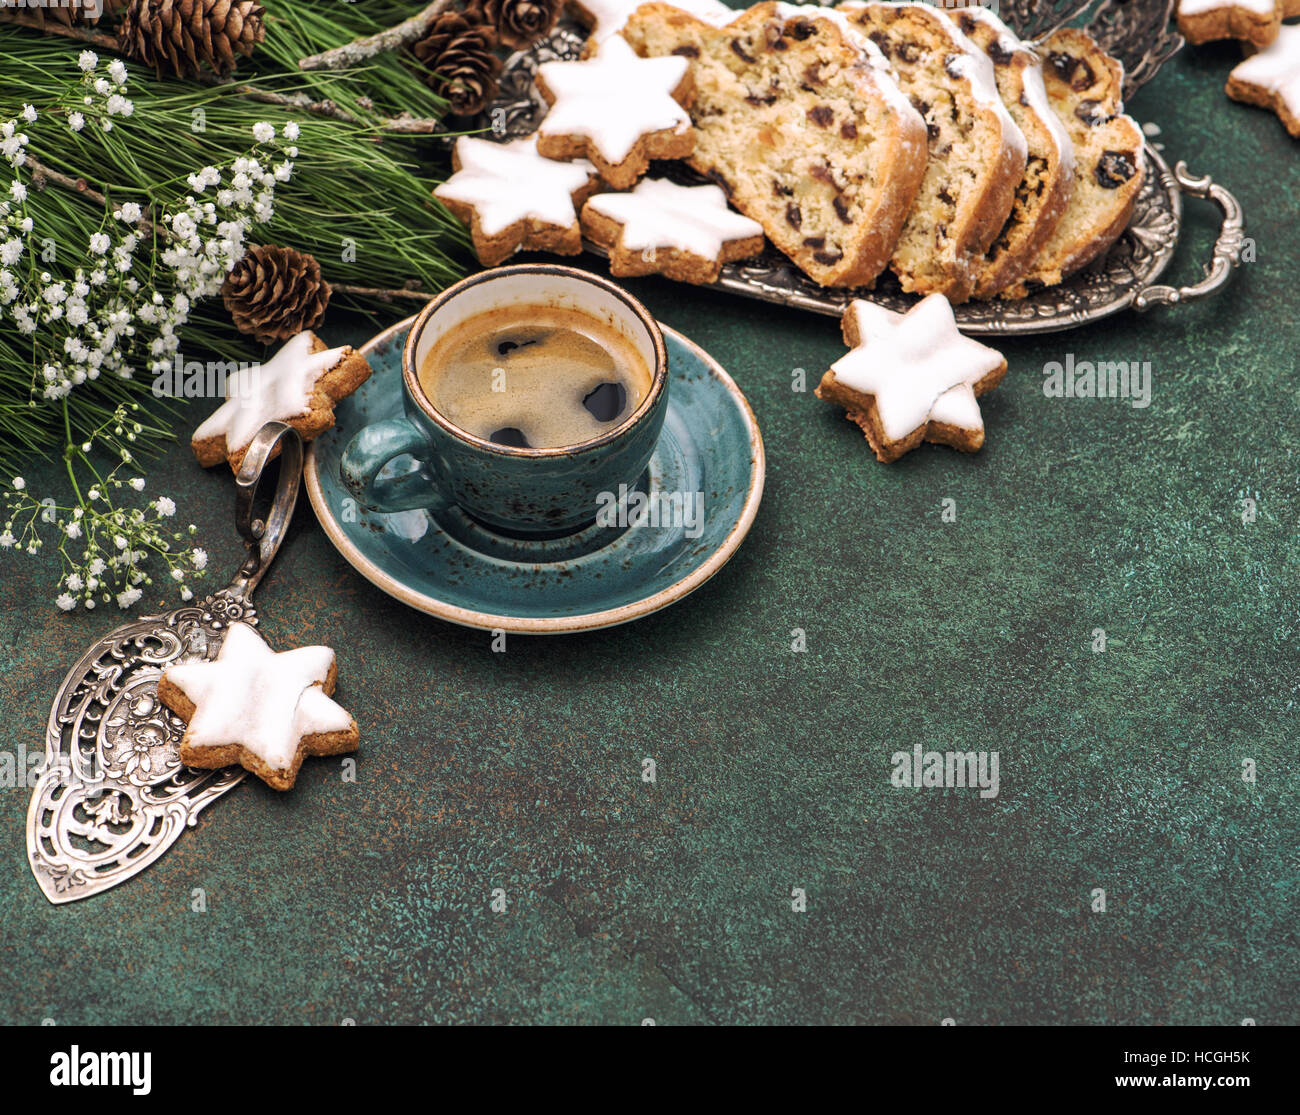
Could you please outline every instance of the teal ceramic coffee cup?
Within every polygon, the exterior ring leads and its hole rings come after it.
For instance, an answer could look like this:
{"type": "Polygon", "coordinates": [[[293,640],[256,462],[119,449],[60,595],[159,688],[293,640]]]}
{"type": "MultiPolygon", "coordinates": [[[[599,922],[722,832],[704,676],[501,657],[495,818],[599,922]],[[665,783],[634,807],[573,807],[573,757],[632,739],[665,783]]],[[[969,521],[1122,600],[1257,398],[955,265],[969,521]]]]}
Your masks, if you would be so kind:
{"type": "Polygon", "coordinates": [[[403,353],[403,414],[365,427],[354,436],[343,453],[340,465],[341,479],[365,507],[382,513],[424,508],[436,511],[456,506],[488,526],[527,535],[550,535],[580,529],[595,520],[603,495],[635,483],[645,469],[661,433],[668,399],[667,357],[662,333],[647,308],[613,283],[575,268],[545,264],[519,264],[482,272],[453,285],[428,304],[414,319],[403,353]],[[589,440],[558,448],[517,448],[486,440],[457,427],[431,405],[419,383],[420,368],[437,339],[475,316],[517,305],[525,322],[528,307],[544,306],[580,311],[614,328],[634,346],[652,372],[650,389],[638,408],[618,425],[589,440]],[[403,472],[385,467],[404,456],[415,462],[403,472]]]}

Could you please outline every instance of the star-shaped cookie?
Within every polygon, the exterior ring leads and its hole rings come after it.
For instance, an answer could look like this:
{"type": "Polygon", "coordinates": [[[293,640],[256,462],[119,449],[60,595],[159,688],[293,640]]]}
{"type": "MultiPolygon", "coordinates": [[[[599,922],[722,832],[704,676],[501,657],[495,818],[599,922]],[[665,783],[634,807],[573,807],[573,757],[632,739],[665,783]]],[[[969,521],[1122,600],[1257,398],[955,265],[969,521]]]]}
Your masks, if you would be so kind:
{"type": "Polygon", "coordinates": [[[627,189],[645,172],[650,159],[683,159],[694,150],[694,132],[686,108],[693,91],[689,60],[681,55],[640,59],[622,37],[616,34],[602,44],[597,55],[584,61],[549,61],[538,68],[535,86],[551,107],[536,132],[539,154],[561,160],[585,155],[595,166],[603,179],[617,189],[627,189]]]}
{"type": "Polygon", "coordinates": [[[1292,137],[1300,138],[1300,25],[1286,25],[1281,27],[1273,43],[1240,63],[1230,72],[1226,88],[1229,97],[1242,102],[1272,109],[1276,112],[1292,137]]]}
{"type": "Polygon", "coordinates": [[[963,336],[957,329],[949,302],[940,294],[931,294],[903,315],[863,300],[852,301],[841,319],[844,341],[852,349],[825,373],[815,395],[846,408],[850,419],[861,426],[879,461],[892,462],[924,441],[945,444],[969,453],[978,450],[984,442],[984,426],[976,398],[998,385],[1006,371],[1006,360],[998,351],[963,336]]]}
{"type": "Polygon", "coordinates": [[[577,210],[599,184],[594,165],[584,159],[563,162],[538,155],[536,134],[504,143],[460,136],[453,151],[453,175],[433,192],[458,219],[469,225],[476,255],[485,266],[496,265],[520,249],[547,251],[571,256],[582,251],[577,210]]]}
{"type": "Polygon", "coordinates": [[[631,192],[598,194],[585,204],[581,219],[584,235],[610,251],[611,274],[625,276],[661,273],[676,280],[695,283],[715,283],[723,263],[755,255],[763,249],[764,235],[759,223],[728,208],[725,192],[717,185],[683,186],[664,179],[645,178],[631,192]]]}
{"type": "Polygon", "coordinates": [[[354,391],[372,374],[366,359],[349,346],[330,349],[313,333],[306,330],[289,339],[269,362],[242,366],[226,380],[226,401],[201,424],[192,436],[192,448],[200,464],[207,468],[226,459],[233,470],[238,471],[250,441],[266,422],[281,421],[293,426],[307,442],[334,425],[334,404],[354,391]]]}
{"type": "Polygon", "coordinates": [[[1177,15],[1177,28],[1190,43],[1196,44],[1231,38],[1247,41],[1259,47],[1266,46],[1276,39],[1283,18],[1300,13],[1300,4],[1295,0],[1179,0],[1177,15]]]}
{"type": "Polygon", "coordinates": [[[291,789],[305,755],[335,755],[355,750],[360,736],[354,719],[331,699],[337,672],[334,651],[324,646],[310,646],[276,654],[248,624],[234,623],[229,628],[215,660],[183,663],[164,669],[158,684],[159,699],[188,724],[180,745],[180,761],[195,768],[212,769],[239,764],[278,790],[291,789]]]}

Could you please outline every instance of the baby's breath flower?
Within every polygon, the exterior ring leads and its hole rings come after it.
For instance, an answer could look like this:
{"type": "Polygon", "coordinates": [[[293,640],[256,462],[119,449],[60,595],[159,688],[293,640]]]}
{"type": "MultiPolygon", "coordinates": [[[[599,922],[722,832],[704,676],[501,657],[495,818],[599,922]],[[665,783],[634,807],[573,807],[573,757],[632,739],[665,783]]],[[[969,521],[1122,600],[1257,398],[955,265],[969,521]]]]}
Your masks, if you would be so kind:
{"type": "Polygon", "coordinates": [[[98,62],[98,58],[95,52],[89,50],[85,50],[80,53],[78,60],[78,66],[84,73],[89,73],[94,71],[98,62]]]}
{"type": "Polygon", "coordinates": [[[70,594],[66,592],[59,595],[56,599],[56,604],[62,610],[69,611],[76,607],[76,599],[70,594]]]}

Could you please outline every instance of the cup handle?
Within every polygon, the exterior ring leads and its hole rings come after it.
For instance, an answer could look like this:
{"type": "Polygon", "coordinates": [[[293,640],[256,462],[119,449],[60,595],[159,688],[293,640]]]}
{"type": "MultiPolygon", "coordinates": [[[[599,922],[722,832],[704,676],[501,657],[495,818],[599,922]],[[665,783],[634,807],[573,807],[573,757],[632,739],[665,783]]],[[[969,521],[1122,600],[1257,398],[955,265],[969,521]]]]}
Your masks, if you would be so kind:
{"type": "Polygon", "coordinates": [[[354,435],[343,453],[340,464],[341,480],[365,506],[382,514],[420,508],[438,509],[447,506],[448,500],[439,490],[429,465],[421,456],[431,449],[429,438],[404,415],[369,425],[354,435]],[[420,466],[417,470],[397,477],[379,478],[378,474],[390,461],[404,454],[411,454],[420,466]]]}

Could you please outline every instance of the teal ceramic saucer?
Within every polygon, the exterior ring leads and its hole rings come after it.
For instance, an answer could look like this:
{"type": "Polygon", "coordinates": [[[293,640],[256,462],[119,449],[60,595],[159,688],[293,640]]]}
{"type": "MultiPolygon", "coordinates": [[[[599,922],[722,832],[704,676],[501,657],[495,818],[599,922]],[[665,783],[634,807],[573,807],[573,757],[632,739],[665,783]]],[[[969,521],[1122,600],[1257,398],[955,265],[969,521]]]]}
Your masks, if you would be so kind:
{"type": "Polygon", "coordinates": [[[340,479],[338,462],[349,440],[363,426],[398,414],[402,406],[402,353],[410,318],[377,335],[362,348],[374,372],[369,380],[336,407],[336,426],[312,442],[304,471],[309,497],[324,531],[346,560],[377,587],[418,610],[461,625],[519,633],[550,634],[592,630],[635,620],[680,600],[713,576],[734,554],[753,522],[764,489],[765,463],[761,435],[749,405],[734,381],[708,354],[671,328],[662,326],[669,358],[669,404],[661,439],[624,512],[611,514],[612,525],[594,524],[576,534],[544,541],[517,539],[494,531],[459,512],[411,511],[385,515],[360,507],[340,479]]]}

